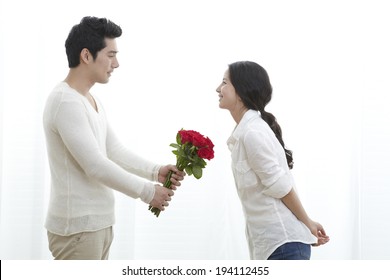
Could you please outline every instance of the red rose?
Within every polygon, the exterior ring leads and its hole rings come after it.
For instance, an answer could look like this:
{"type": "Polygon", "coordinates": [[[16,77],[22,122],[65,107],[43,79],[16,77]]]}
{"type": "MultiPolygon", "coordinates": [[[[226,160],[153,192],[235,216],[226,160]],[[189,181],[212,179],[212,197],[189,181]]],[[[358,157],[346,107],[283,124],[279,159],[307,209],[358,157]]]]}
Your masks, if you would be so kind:
{"type": "MultiPolygon", "coordinates": [[[[198,132],[193,130],[185,130],[181,129],[183,130],[179,130],[176,136],[176,143],[171,143],[170,147],[171,146],[175,148],[173,152],[176,156],[176,167],[180,170],[184,170],[190,175],[192,175],[199,180],[202,176],[202,170],[206,165],[205,159],[210,160],[214,157],[214,153],[213,149],[214,145],[209,138],[204,136],[198,132]]],[[[171,181],[170,179],[173,173],[174,172],[170,171],[165,181],[163,186],[167,188],[171,188],[171,181]]],[[[150,206],[149,205],[149,209],[158,217],[160,213],[160,209],[150,206]]]]}
{"type": "Polygon", "coordinates": [[[201,158],[202,158],[210,160],[213,158],[214,158],[214,151],[211,149],[207,147],[203,148],[200,148],[197,152],[198,156],[201,158]]]}
{"type": "Polygon", "coordinates": [[[184,130],[181,130],[177,133],[179,133],[181,141],[181,143],[186,144],[184,143],[191,142],[192,138],[190,134],[189,135],[188,131],[184,130]]]}
{"type": "Polygon", "coordinates": [[[207,137],[205,139],[206,145],[204,146],[210,147],[208,148],[213,149],[214,145],[211,140],[207,137]]]}
{"type": "Polygon", "coordinates": [[[206,141],[204,140],[206,140],[203,135],[199,134],[193,134],[192,144],[197,147],[199,148],[204,147],[207,145],[206,141]]]}

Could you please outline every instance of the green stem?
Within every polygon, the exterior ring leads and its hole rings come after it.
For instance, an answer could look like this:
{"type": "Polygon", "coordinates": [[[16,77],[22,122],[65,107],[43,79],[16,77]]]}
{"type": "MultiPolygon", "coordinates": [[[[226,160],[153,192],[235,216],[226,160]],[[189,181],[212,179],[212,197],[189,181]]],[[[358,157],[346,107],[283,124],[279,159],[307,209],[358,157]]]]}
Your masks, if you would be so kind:
{"type": "Polygon", "coordinates": [[[169,172],[165,181],[163,185],[165,187],[169,189],[171,189],[171,185],[172,185],[171,179],[173,172],[174,171],[169,171],[169,172]]]}

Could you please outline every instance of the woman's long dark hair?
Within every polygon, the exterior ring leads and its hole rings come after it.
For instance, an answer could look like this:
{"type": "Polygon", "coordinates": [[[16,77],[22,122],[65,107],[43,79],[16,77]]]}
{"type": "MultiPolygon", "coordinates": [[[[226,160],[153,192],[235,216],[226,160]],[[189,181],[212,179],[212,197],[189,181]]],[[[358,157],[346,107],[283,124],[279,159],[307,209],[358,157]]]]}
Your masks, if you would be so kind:
{"type": "Polygon", "coordinates": [[[239,61],[229,65],[229,74],[231,82],[246,108],[259,111],[263,120],[267,123],[275,134],[278,140],[282,146],[285,152],[288,165],[291,170],[293,167],[293,162],[292,151],[285,148],[284,142],[282,138],[282,131],[273,114],[265,111],[265,106],[271,101],[272,95],[272,87],[267,73],[265,69],[257,63],[249,61],[239,61]]]}

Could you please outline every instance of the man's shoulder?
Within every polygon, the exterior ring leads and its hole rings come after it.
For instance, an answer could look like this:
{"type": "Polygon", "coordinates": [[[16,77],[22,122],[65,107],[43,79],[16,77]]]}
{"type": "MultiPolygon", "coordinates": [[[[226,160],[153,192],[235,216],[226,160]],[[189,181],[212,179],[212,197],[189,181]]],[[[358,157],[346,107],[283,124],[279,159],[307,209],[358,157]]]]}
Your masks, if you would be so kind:
{"type": "Polygon", "coordinates": [[[75,90],[70,87],[64,82],[60,82],[53,88],[50,94],[49,98],[54,102],[59,102],[59,103],[68,101],[69,102],[80,102],[80,95],[76,94],[75,90]]]}

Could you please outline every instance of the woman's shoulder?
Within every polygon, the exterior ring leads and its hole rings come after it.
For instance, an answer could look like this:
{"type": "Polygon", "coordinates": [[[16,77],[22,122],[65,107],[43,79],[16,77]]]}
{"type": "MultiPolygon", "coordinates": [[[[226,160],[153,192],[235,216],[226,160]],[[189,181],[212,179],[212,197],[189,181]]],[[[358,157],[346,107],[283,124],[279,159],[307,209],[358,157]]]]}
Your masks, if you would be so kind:
{"type": "Polygon", "coordinates": [[[259,116],[260,117],[252,118],[252,119],[248,121],[246,131],[249,132],[265,133],[269,133],[270,128],[268,124],[259,116]]]}
{"type": "Polygon", "coordinates": [[[276,138],[274,133],[267,123],[260,117],[256,119],[252,119],[249,123],[248,121],[245,131],[242,136],[244,141],[245,142],[254,143],[252,142],[261,143],[269,143],[274,142],[276,138]]]}

